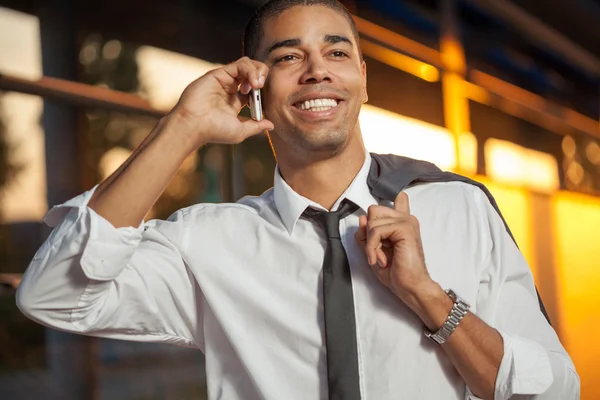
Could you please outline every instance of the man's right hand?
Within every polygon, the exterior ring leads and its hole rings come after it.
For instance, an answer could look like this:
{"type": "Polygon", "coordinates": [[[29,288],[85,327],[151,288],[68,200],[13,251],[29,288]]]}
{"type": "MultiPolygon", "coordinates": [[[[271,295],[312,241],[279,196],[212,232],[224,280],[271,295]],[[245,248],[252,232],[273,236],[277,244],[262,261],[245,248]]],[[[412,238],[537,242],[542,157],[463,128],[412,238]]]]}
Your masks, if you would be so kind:
{"type": "Polygon", "coordinates": [[[268,73],[268,67],[261,63],[245,57],[235,62],[209,72],[189,85],[184,91],[178,103],[168,115],[160,120],[153,130],[120,168],[116,171],[100,185],[90,200],[88,205],[116,227],[131,226],[138,226],[173,177],[185,158],[201,146],[212,143],[237,144],[249,137],[274,128],[273,124],[267,120],[258,121],[250,120],[242,122],[238,119],[239,110],[248,102],[248,92],[253,88],[257,89],[262,88],[268,73]]]}
{"type": "Polygon", "coordinates": [[[238,119],[239,110],[248,103],[248,94],[252,88],[259,89],[263,87],[269,71],[267,66],[260,62],[244,57],[234,62],[213,70],[191,83],[184,91],[177,104],[168,115],[177,121],[178,134],[185,135],[185,142],[190,146],[189,151],[191,152],[203,145],[211,143],[232,144],[237,144],[249,137],[274,128],[273,123],[265,119],[261,121],[248,120],[243,122],[238,119]]]}

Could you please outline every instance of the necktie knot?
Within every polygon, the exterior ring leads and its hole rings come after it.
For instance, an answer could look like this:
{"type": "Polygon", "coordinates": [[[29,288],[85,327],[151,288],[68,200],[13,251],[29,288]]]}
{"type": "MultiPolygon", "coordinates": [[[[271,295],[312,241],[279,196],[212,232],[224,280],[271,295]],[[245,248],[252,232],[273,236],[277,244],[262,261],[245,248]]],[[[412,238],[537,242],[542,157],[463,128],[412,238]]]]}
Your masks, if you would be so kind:
{"type": "Polygon", "coordinates": [[[333,238],[340,239],[339,225],[339,221],[344,218],[353,213],[358,209],[357,205],[346,199],[344,199],[337,211],[331,212],[317,210],[309,207],[304,211],[303,215],[320,223],[327,234],[328,238],[333,238]]]}

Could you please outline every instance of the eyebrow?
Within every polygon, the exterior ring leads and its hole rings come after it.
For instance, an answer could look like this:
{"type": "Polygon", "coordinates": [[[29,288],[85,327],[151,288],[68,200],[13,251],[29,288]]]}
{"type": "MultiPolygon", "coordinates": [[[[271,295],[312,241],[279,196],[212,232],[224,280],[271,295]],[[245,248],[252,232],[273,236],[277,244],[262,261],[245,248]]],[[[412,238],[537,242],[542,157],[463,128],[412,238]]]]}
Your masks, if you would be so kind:
{"type": "Polygon", "coordinates": [[[293,38],[295,39],[288,39],[274,43],[267,51],[267,55],[280,48],[285,47],[296,47],[300,45],[302,41],[298,38],[293,38]]]}
{"type": "Polygon", "coordinates": [[[343,43],[347,43],[351,46],[353,45],[352,41],[347,37],[339,35],[331,35],[327,34],[324,38],[324,42],[331,44],[343,43]]]}
{"type": "MultiPolygon", "coordinates": [[[[295,47],[299,46],[303,42],[298,38],[294,38],[292,39],[288,39],[277,42],[270,46],[267,52],[267,55],[280,48],[285,47],[295,47]]],[[[324,42],[329,44],[346,43],[351,46],[353,45],[352,41],[348,38],[344,36],[338,35],[334,35],[326,34],[323,39],[324,42]]]]}

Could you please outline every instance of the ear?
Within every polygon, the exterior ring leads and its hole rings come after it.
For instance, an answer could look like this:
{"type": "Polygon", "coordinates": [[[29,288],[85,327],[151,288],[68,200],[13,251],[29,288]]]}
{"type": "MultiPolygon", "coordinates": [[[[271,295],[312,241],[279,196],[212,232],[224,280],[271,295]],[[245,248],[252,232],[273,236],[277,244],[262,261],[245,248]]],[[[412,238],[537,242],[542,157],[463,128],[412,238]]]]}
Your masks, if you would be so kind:
{"type": "Polygon", "coordinates": [[[363,79],[362,90],[362,103],[366,103],[368,101],[367,82],[367,68],[366,63],[363,59],[361,62],[361,74],[363,79]]]}

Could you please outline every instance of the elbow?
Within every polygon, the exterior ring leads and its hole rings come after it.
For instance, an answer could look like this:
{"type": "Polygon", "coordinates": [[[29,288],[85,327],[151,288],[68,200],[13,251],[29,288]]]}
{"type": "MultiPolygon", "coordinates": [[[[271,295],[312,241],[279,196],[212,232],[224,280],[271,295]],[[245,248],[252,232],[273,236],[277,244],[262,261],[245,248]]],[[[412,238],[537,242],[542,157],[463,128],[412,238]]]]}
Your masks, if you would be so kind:
{"type": "Polygon", "coordinates": [[[552,383],[548,390],[544,394],[544,399],[549,398],[554,399],[558,398],[566,400],[579,400],[580,396],[580,379],[570,359],[561,354],[556,357],[551,358],[553,377],[552,383]]]}
{"type": "Polygon", "coordinates": [[[562,380],[563,394],[560,398],[569,399],[580,399],[580,379],[578,374],[575,369],[569,368],[565,368],[563,376],[559,377],[560,382],[562,380]]]}
{"type": "Polygon", "coordinates": [[[28,318],[36,322],[41,323],[41,321],[44,317],[44,310],[42,298],[42,294],[39,287],[35,281],[31,281],[24,277],[18,286],[15,295],[15,299],[16,305],[20,312],[28,318]]]}
{"type": "Polygon", "coordinates": [[[15,296],[16,305],[19,310],[27,317],[35,320],[36,308],[36,304],[35,297],[29,289],[27,284],[21,282],[17,288],[15,296]]]}

